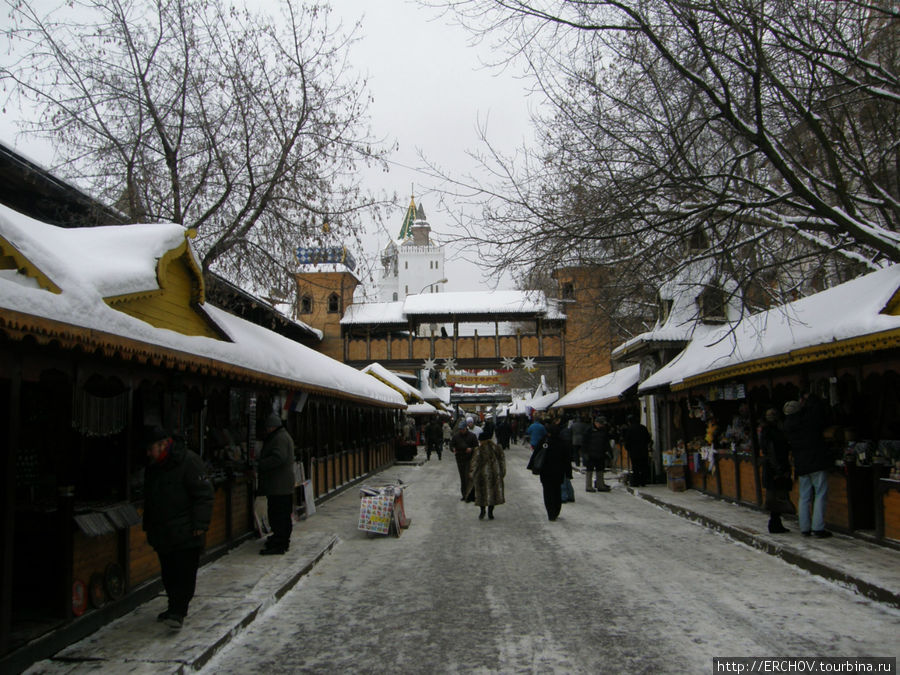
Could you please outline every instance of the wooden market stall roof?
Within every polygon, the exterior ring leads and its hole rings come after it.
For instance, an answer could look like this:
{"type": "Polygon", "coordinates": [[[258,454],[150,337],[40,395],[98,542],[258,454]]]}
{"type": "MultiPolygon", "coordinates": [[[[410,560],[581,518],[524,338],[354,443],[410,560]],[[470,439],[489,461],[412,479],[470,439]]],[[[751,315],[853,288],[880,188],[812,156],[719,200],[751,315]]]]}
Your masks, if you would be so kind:
{"type": "Polygon", "coordinates": [[[804,298],[721,326],[697,326],[689,344],[679,355],[639,385],[639,392],[665,387],[678,390],[748,374],[766,371],[843,356],[900,348],[900,265],[894,265],[804,298]]]}
{"type": "Polygon", "coordinates": [[[305,390],[382,407],[403,408],[406,404],[398,393],[354,369],[272,331],[235,316],[206,302],[204,280],[190,242],[190,233],[181,226],[169,223],[66,229],[35,220],[4,206],[0,208],[0,328],[9,339],[20,340],[29,337],[38,341],[190,371],[305,390]]]}
{"type": "Polygon", "coordinates": [[[639,379],[640,371],[640,364],[634,364],[599,377],[587,381],[579,385],[559,399],[552,407],[559,408],[578,408],[594,406],[618,402],[630,390],[636,390],[639,379]]]}

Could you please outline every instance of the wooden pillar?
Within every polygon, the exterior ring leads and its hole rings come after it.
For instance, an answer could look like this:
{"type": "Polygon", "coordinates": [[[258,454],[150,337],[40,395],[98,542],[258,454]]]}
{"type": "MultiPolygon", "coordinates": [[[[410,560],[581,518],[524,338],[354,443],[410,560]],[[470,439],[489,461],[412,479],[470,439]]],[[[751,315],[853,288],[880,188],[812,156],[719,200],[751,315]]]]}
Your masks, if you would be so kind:
{"type": "Polygon", "coordinates": [[[501,357],[500,349],[499,332],[499,322],[495,321],[494,323],[495,331],[494,335],[495,353],[495,358],[500,359],[501,357]]]}

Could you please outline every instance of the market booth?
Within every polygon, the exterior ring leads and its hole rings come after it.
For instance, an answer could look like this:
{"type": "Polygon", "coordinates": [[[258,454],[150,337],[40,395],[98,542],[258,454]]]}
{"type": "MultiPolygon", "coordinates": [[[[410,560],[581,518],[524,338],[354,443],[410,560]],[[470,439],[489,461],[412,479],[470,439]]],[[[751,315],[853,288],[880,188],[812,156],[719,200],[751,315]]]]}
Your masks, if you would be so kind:
{"type": "MultiPolygon", "coordinates": [[[[656,395],[661,423],[667,430],[671,454],[685,455],[685,478],[688,486],[721,498],[758,506],[765,502],[756,432],[767,408],[782,409],[784,403],[811,392],[825,401],[830,411],[830,424],[825,434],[825,443],[834,463],[830,472],[826,524],[831,528],[844,531],[865,530],[883,538],[900,542],[898,523],[900,452],[900,266],[894,266],[774,309],[744,318],[738,325],[700,326],[684,351],[641,383],[639,392],[656,395]]],[[[793,499],[797,501],[795,481],[793,499]]]]}
{"type": "Polygon", "coordinates": [[[144,455],[141,438],[145,426],[159,424],[184,437],[186,444],[203,458],[216,487],[213,519],[206,542],[209,555],[239,542],[251,534],[254,489],[249,470],[262,442],[256,435],[258,420],[279,411],[297,446],[298,504],[307,493],[318,497],[393,461],[396,421],[405,404],[398,394],[367,376],[291,340],[205,303],[203,280],[186,231],[180,225],[164,224],[64,229],[41,223],[0,205],[0,424],[7,434],[4,455],[2,552],[0,582],[0,666],[9,665],[17,650],[34,647],[35,639],[101,615],[107,619],[159,577],[156,556],[147,544],[140,524],[144,455]],[[312,480],[312,492],[300,489],[305,476],[312,480]]]}
{"type": "MultiPolygon", "coordinates": [[[[614,433],[625,428],[629,414],[638,416],[640,411],[639,400],[636,395],[640,372],[639,364],[633,364],[599,377],[583,382],[560,398],[552,407],[567,410],[577,414],[586,416],[590,419],[597,415],[604,415],[614,433]]],[[[625,469],[629,467],[628,457],[622,444],[617,442],[614,452],[612,468],[625,469]]]]}

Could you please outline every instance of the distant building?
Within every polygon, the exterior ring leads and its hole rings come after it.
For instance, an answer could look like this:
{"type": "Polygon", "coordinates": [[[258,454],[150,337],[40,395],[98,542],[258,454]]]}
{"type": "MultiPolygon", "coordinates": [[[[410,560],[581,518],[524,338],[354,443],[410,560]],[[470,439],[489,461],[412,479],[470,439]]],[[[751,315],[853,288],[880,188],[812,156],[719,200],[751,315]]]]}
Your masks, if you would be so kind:
{"type": "Polygon", "coordinates": [[[431,229],[421,204],[417,207],[413,197],[406,212],[398,239],[389,241],[381,255],[382,274],[379,280],[379,298],[381,302],[402,302],[409,295],[441,292],[446,281],[444,248],[435,244],[430,237],[431,229]]]}

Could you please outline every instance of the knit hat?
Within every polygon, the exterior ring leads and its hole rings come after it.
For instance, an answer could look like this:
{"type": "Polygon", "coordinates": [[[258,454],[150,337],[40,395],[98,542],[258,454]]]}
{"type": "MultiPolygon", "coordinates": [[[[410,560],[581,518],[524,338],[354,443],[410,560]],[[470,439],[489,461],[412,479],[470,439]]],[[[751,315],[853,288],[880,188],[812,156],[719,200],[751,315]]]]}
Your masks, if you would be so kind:
{"type": "Polygon", "coordinates": [[[265,420],[264,424],[264,428],[268,429],[280,427],[282,425],[282,421],[279,415],[273,412],[268,415],[265,420]]]}
{"type": "Polygon", "coordinates": [[[152,426],[148,426],[144,428],[143,439],[145,447],[151,445],[161,440],[169,438],[172,435],[161,426],[157,424],[152,426]]]}
{"type": "Polygon", "coordinates": [[[465,419],[460,419],[458,423],[458,429],[464,429],[467,427],[467,423],[465,419]]]}
{"type": "Polygon", "coordinates": [[[778,417],[777,412],[774,408],[768,408],[765,413],[765,417],[766,421],[773,422],[777,421],[778,417]]]}
{"type": "Polygon", "coordinates": [[[800,402],[795,400],[785,402],[783,409],[784,414],[787,416],[795,414],[800,411],[800,402]]]}

